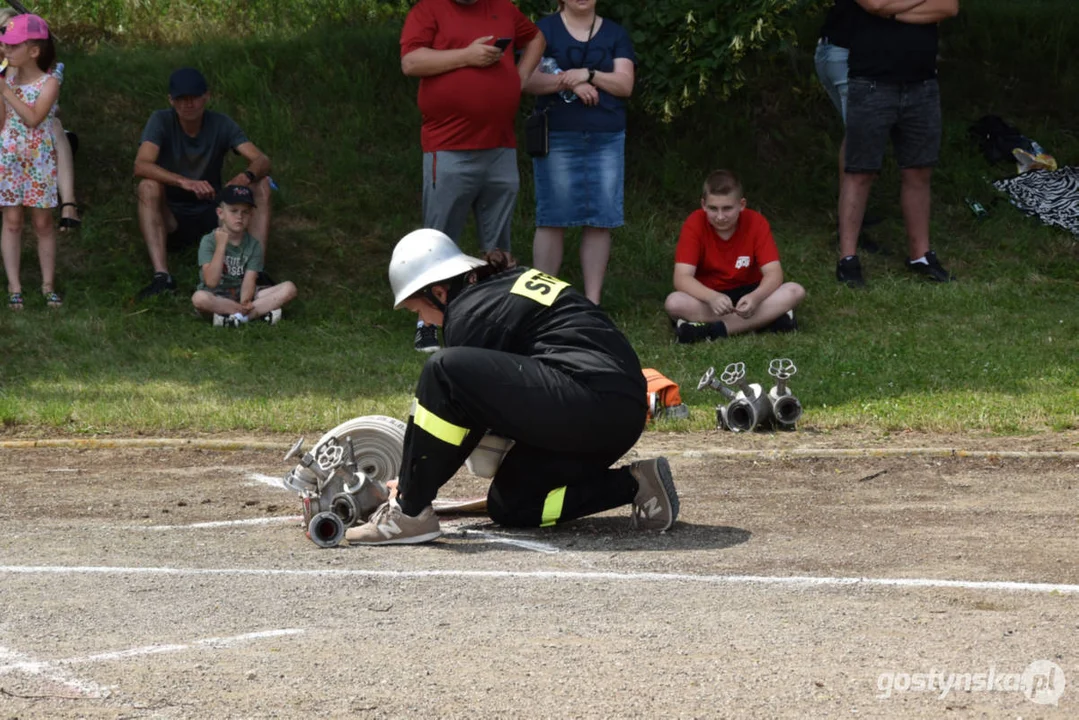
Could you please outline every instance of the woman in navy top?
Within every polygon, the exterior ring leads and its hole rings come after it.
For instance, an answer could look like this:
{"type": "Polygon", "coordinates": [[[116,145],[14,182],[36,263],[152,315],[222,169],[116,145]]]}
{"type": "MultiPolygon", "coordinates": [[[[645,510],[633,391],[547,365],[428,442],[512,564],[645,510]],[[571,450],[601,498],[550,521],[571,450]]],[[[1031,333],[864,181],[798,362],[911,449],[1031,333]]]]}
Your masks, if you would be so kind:
{"type": "Polygon", "coordinates": [[[632,93],[635,77],[635,56],[628,33],[621,26],[596,14],[596,0],[559,0],[559,12],[537,22],[547,41],[544,59],[524,88],[537,96],[537,112],[547,112],[549,131],[549,155],[533,159],[536,202],[536,231],[533,254],[533,267],[556,276],[561,266],[565,228],[582,227],[580,254],[585,295],[598,305],[611,245],[611,229],[623,225],[624,150],[626,121],[625,100],[632,93]]]}

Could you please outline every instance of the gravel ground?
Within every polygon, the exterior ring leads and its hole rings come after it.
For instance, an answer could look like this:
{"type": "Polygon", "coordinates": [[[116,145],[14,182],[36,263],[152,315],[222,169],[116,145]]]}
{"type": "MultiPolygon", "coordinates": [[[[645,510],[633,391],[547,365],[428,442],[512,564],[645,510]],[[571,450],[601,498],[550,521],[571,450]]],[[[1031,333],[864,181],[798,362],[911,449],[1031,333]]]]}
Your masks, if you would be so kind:
{"type": "MultiPolygon", "coordinates": [[[[647,434],[635,454],[668,453],[683,502],[681,520],[669,534],[630,531],[627,510],[543,530],[509,532],[475,516],[446,519],[441,540],[420,547],[319,549],[302,534],[297,497],[271,483],[289,467],[280,461],[289,439],[258,438],[261,447],[280,440],[281,450],[206,450],[195,437],[187,448],[0,448],[0,718],[437,717],[1079,717],[1079,657],[1079,538],[1079,457],[1074,433],[1014,438],[800,432],[775,435],[647,434]],[[756,451],[753,457],[731,457],[725,450],[756,451]]],[[[483,481],[461,474],[444,489],[447,497],[483,494],[483,481]]]]}

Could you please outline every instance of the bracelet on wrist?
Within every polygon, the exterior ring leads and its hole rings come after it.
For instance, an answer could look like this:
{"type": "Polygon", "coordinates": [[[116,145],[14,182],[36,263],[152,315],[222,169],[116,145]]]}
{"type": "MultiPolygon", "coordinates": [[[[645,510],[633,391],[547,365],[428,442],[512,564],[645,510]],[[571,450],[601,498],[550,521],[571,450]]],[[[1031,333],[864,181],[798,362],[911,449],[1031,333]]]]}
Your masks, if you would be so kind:
{"type": "Polygon", "coordinates": [[[255,173],[249,170],[246,170],[242,172],[248,179],[252,183],[257,181],[257,177],[255,173]]]}

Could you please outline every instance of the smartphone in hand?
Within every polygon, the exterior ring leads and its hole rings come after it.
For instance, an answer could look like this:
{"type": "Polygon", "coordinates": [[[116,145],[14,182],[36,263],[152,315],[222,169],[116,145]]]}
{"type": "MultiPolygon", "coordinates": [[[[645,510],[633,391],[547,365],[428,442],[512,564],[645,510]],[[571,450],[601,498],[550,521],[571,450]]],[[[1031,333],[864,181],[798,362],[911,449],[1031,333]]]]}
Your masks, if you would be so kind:
{"type": "Polygon", "coordinates": [[[496,40],[493,44],[501,50],[505,51],[512,41],[512,38],[506,37],[501,37],[496,40]]]}

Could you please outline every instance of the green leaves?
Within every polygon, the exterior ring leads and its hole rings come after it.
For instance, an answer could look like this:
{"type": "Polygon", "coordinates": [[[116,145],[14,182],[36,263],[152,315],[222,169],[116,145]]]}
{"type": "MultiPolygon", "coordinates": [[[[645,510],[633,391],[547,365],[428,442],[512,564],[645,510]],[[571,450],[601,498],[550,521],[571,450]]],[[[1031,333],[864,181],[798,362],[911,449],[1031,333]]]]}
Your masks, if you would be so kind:
{"type": "MultiPolygon", "coordinates": [[[[597,8],[600,14],[624,26],[629,31],[638,59],[634,103],[667,122],[707,95],[725,98],[744,84],[743,66],[755,56],[775,51],[794,40],[792,25],[799,14],[817,10],[829,0],[656,0],[640,3],[602,0],[597,8]]],[[[81,3],[41,0],[36,9],[52,21],[67,42],[105,38],[183,42],[221,35],[259,36],[296,34],[318,26],[400,21],[414,3],[407,0],[321,0],[317,3],[300,0],[203,0],[197,4],[172,0],[92,0],[81,3]]],[[[520,9],[535,19],[556,11],[555,0],[517,0],[520,9]]]]}
{"type": "MultiPolygon", "coordinates": [[[[635,101],[651,113],[668,122],[706,95],[725,98],[744,84],[742,65],[756,54],[776,51],[794,39],[793,23],[798,14],[816,10],[826,3],[821,0],[661,0],[647,3],[599,3],[598,12],[627,28],[634,43],[638,61],[635,101]]],[[[520,0],[522,10],[535,18],[551,13],[550,0],[520,0]]]]}

